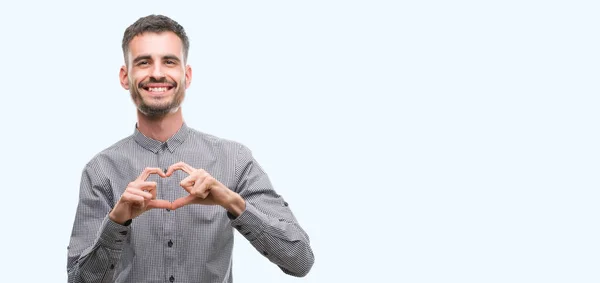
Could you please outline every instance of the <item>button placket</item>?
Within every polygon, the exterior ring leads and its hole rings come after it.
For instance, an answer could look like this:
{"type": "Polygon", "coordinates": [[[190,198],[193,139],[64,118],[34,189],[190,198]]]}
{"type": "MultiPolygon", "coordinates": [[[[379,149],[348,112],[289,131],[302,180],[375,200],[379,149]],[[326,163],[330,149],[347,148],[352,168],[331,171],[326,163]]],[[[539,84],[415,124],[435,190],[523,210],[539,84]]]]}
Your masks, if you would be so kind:
{"type": "MultiPolygon", "coordinates": [[[[176,252],[174,247],[175,231],[175,217],[176,211],[172,211],[168,209],[165,209],[163,214],[164,218],[163,227],[163,237],[165,245],[164,252],[164,262],[165,274],[168,278],[170,282],[174,282],[175,279],[173,275],[176,271],[176,267],[174,264],[176,261],[176,252]]],[[[161,186],[157,190],[162,191],[163,199],[170,201],[175,200],[174,187],[174,176],[177,174],[174,174],[169,177],[161,178],[161,186]]],[[[166,173],[171,163],[171,152],[167,149],[166,144],[159,152],[159,165],[163,170],[166,173]]]]}

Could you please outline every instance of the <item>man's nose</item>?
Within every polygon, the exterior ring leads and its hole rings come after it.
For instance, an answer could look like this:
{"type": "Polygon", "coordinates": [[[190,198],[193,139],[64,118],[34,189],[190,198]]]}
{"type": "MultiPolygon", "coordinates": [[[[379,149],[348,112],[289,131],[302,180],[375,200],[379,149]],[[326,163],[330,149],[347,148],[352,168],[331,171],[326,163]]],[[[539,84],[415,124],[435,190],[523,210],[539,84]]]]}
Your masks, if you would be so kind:
{"type": "Polygon", "coordinates": [[[156,64],[153,69],[151,74],[155,79],[159,79],[164,77],[164,74],[161,66],[159,65],[161,64],[156,64]]]}

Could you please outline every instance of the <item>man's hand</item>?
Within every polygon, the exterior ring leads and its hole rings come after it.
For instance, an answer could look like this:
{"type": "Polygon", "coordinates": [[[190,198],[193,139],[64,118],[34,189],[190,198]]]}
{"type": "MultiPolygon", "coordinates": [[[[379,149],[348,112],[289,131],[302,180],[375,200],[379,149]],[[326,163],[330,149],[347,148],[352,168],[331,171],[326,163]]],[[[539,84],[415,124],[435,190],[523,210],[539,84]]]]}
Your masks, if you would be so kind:
{"type": "Polygon", "coordinates": [[[171,209],[171,203],[165,200],[156,200],[156,182],[147,182],[146,180],[150,174],[157,174],[162,177],[167,177],[160,168],[146,168],[137,179],[130,183],[129,184],[113,209],[109,214],[110,219],[115,222],[121,224],[140,215],[146,211],[155,208],[164,208],[171,209]]]}
{"type": "Polygon", "coordinates": [[[180,184],[190,195],[186,197],[179,198],[172,203],[172,209],[176,209],[189,204],[218,205],[223,207],[235,216],[239,216],[245,209],[245,202],[240,195],[232,191],[213,177],[203,169],[196,169],[183,162],[179,162],[169,167],[166,174],[167,177],[172,175],[174,171],[179,170],[186,172],[189,176],[182,180],[180,184]]]}

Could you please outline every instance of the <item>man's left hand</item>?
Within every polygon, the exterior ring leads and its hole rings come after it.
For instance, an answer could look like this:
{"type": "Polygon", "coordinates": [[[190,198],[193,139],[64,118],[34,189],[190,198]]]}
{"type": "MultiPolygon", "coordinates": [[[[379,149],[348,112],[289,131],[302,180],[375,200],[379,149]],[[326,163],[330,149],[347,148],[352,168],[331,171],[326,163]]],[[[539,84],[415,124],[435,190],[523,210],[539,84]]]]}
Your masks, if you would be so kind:
{"type": "Polygon", "coordinates": [[[209,173],[202,169],[196,169],[183,162],[179,162],[169,167],[165,175],[169,177],[177,170],[181,170],[190,175],[179,183],[190,195],[176,200],[172,203],[172,210],[182,207],[189,204],[218,205],[223,207],[235,216],[239,216],[245,209],[245,202],[241,196],[228,188],[213,177],[209,173]]]}

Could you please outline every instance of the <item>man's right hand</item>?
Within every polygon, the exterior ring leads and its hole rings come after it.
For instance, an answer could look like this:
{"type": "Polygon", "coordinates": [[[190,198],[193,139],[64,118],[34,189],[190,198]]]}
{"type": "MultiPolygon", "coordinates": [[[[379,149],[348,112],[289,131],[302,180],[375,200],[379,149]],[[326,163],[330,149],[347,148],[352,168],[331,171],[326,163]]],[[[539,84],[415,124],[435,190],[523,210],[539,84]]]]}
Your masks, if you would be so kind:
{"type": "Polygon", "coordinates": [[[129,184],[112,210],[109,214],[109,218],[113,221],[120,224],[124,224],[127,220],[132,219],[140,215],[146,211],[155,208],[162,208],[171,209],[171,204],[169,201],[156,199],[156,190],[157,186],[156,182],[147,182],[146,179],[152,174],[156,174],[162,177],[166,177],[165,173],[159,168],[146,168],[137,179],[129,184]]]}

